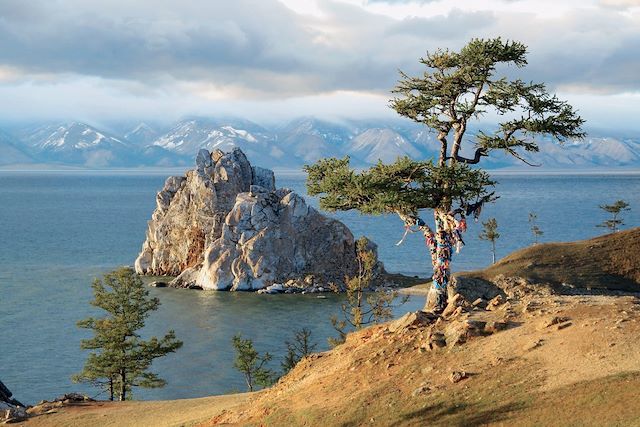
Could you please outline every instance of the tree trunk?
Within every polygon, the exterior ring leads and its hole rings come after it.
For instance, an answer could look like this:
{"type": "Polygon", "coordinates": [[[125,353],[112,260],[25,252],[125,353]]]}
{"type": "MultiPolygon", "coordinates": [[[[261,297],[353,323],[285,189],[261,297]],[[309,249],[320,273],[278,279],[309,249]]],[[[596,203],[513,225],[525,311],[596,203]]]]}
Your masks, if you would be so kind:
{"type": "Polygon", "coordinates": [[[439,158],[439,166],[441,167],[445,165],[445,163],[447,155],[447,143],[446,136],[447,134],[443,132],[440,132],[438,136],[438,140],[439,140],[441,144],[441,148],[439,158]]]}
{"type": "Polygon", "coordinates": [[[427,238],[427,242],[431,250],[433,274],[432,281],[432,286],[428,295],[424,310],[439,313],[445,308],[447,300],[447,288],[451,279],[450,263],[452,258],[452,244],[453,240],[451,232],[447,230],[439,214],[436,210],[434,213],[436,225],[436,231],[432,238],[432,244],[429,244],[429,238],[427,238]]]}
{"type": "Polygon", "coordinates": [[[496,260],[496,252],[495,241],[492,241],[492,264],[495,264],[496,260]]]}
{"type": "Polygon", "coordinates": [[[113,376],[110,376],[109,379],[109,400],[112,401],[114,400],[114,387],[113,376]]]}
{"type": "Polygon", "coordinates": [[[126,372],[123,370],[121,370],[120,375],[120,382],[121,380],[120,387],[119,400],[122,401],[126,400],[126,372]]]}
{"type": "Polygon", "coordinates": [[[253,390],[253,387],[251,375],[247,373],[245,377],[249,391],[250,392],[254,391],[253,390]]]}

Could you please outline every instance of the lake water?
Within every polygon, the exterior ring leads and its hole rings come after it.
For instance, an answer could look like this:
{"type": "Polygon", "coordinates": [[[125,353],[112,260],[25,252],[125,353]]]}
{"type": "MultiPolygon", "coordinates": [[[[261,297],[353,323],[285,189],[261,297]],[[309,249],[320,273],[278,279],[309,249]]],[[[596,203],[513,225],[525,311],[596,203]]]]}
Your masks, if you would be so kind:
{"type": "MultiPolygon", "coordinates": [[[[76,321],[95,313],[90,305],[92,279],[119,266],[132,264],[144,239],[146,224],[155,206],[155,194],[162,186],[167,173],[0,172],[0,372],[0,377],[19,400],[31,403],[73,391],[97,394],[96,389],[72,383],[68,377],[81,369],[86,355],[79,350],[79,341],[88,335],[74,326],[76,321]]],[[[311,329],[319,350],[327,349],[326,338],[333,335],[329,320],[330,315],[339,311],[340,296],[319,299],[312,295],[266,295],[162,289],[150,289],[162,302],[160,309],[152,314],[143,335],[163,333],[172,328],[185,345],[178,352],[157,361],[153,369],[169,382],[165,388],[152,390],[136,389],[133,397],[140,399],[168,399],[201,396],[244,389],[243,378],[232,369],[231,337],[238,332],[253,339],[258,350],[274,353],[272,367],[277,368],[293,330],[305,327],[311,329]]],[[[640,225],[640,174],[593,175],[498,175],[496,191],[502,197],[483,211],[483,219],[496,216],[499,226],[498,257],[533,243],[527,219],[529,211],[535,211],[544,234],[540,241],[567,241],[592,237],[605,231],[594,226],[607,218],[597,205],[623,199],[631,204],[632,210],[623,214],[627,227],[640,225]]],[[[356,236],[365,234],[378,243],[380,256],[389,271],[422,276],[428,275],[430,268],[423,241],[418,234],[410,235],[402,246],[394,246],[403,234],[402,224],[395,216],[369,217],[350,212],[335,215],[350,227],[356,236]]],[[[485,267],[490,261],[489,244],[477,238],[481,225],[471,223],[466,236],[467,246],[454,259],[454,271],[485,267]]],[[[304,193],[304,177],[299,175],[281,175],[277,183],[304,193]]],[[[423,306],[423,298],[415,297],[396,311],[397,315],[423,306]]]]}

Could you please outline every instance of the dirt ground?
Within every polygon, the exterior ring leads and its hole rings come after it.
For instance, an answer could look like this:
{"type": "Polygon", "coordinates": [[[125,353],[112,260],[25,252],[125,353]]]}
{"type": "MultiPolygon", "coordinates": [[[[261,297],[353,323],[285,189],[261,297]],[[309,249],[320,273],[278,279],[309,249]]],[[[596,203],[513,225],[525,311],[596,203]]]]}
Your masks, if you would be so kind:
{"type": "Polygon", "coordinates": [[[74,427],[87,426],[111,426],[115,427],[142,426],[187,426],[196,425],[210,419],[211,415],[222,411],[226,408],[236,405],[242,405],[249,401],[251,394],[246,393],[242,394],[216,396],[194,399],[186,399],[167,401],[94,402],[73,404],[61,408],[57,408],[51,413],[30,418],[27,422],[16,424],[36,427],[43,426],[74,427]]]}

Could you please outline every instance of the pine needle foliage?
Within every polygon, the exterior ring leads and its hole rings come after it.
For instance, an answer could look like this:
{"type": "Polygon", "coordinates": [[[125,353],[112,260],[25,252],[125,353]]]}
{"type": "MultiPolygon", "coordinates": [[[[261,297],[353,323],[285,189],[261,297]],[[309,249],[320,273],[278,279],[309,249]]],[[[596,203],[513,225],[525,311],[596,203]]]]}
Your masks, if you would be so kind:
{"type": "MultiPolygon", "coordinates": [[[[398,295],[397,291],[371,290],[375,267],[377,262],[374,252],[368,249],[368,240],[363,237],[356,242],[356,248],[358,271],[355,276],[346,278],[346,301],[341,306],[342,318],[335,315],[331,317],[332,326],[338,333],[338,337],[328,339],[330,345],[334,347],[344,342],[349,329],[358,330],[367,325],[378,323],[391,319],[393,315],[394,302],[398,295]]],[[[397,304],[404,304],[407,300],[405,296],[397,304]]]]}
{"type": "Polygon", "coordinates": [[[612,232],[617,232],[620,226],[624,224],[623,219],[619,217],[621,212],[630,210],[629,204],[623,200],[618,200],[610,205],[600,205],[599,207],[612,215],[612,218],[596,226],[604,228],[608,228],[612,232]]]}
{"type": "Polygon", "coordinates": [[[287,348],[287,353],[281,364],[281,367],[284,375],[294,368],[300,360],[315,351],[317,344],[312,342],[311,338],[312,334],[310,329],[303,328],[294,332],[294,336],[292,341],[284,341],[287,348]]]}
{"type": "Polygon", "coordinates": [[[94,337],[81,341],[81,349],[92,350],[89,354],[82,372],[71,377],[76,382],[86,382],[104,389],[108,392],[109,400],[126,400],[133,387],[153,388],[162,387],[167,383],[150,370],[153,360],[175,351],[181,347],[183,343],[176,339],[174,331],[170,331],[160,339],[153,337],[148,340],[142,340],[138,332],[144,327],[146,318],[160,306],[158,298],[150,298],[148,291],[137,274],[131,268],[120,268],[93,282],[94,299],[90,304],[106,312],[106,316],[101,318],[90,317],[77,323],[78,327],[93,331],[94,337]]]}
{"type": "MultiPolygon", "coordinates": [[[[477,218],[483,205],[498,198],[491,189],[494,183],[485,172],[468,165],[477,165],[493,152],[503,152],[533,166],[526,154],[540,151],[535,136],[547,135],[562,143],[568,139],[580,139],[585,135],[581,128],[584,121],[569,104],[546,90],[545,84],[506,78],[504,71],[505,67],[521,68],[527,65],[527,47],[519,42],[494,39],[473,39],[459,51],[436,49],[419,60],[425,71],[414,77],[402,72],[389,105],[400,115],[424,125],[435,134],[440,146],[436,159],[414,159],[403,157],[390,164],[379,163],[363,171],[353,170],[348,157],[323,159],[306,167],[308,194],[320,196],[320,207],[330,211],[355,209],[365,214],[397,213],[408,228],[416,225],[425,236],[433,269],[433,294],[436,301],[434,311],[444,308],[445,290],[451,280],[450,264],[453,245],[457,250],[464,244],[461,233],[466,229],[466,215],[473,213],[477,218]],[[488,113],[493,113],[502,119],[492,131],[479,131],[472,135],[468,134],[468,124],[481,118],[488,113]],[[435,230],[420,216],[422,210],[433,210],[435,230]],[[475,151],[473,157],[463,157],[464,146],[475,151]]],[[[428,300],[425,309],[430,309],[428,300]]]]}
{"type": "Polygon", "coordinates": [[[369,169],[358,172],[350,168],[350,159],[346,157],[342,159],[329,158],[320,160],[316,164],[304,166],[307,173],[307,190],[310,195],[320,195],[320,207],[328,211],[349,210],[354,209],[366,214],[400,213],[406,215],[417,215],[420,209],[451,208],[452,201],[488,202],[495,199],[494,194],[488,189],[495,184],[486,172],[458,163],[452,166],[437,166],[430,160],[420,162],[404,156],[391,164],[378,163],[369,169]]]}
{"type": "Polygon", "coordinates": [[[266,387],[272,384],[274,380],[274,375],[273,371],[267,368],[266,364],[272,360],[272,355],[267,352],[262,356],[255,348],[252,340],[242,338],[241,334],[235,334],[232,339],[232,344],[236,352],[236,357],[234,361],[234,368],[243,374],[247,385],[248,391],[253,392],[255,385],[266,387]]]}

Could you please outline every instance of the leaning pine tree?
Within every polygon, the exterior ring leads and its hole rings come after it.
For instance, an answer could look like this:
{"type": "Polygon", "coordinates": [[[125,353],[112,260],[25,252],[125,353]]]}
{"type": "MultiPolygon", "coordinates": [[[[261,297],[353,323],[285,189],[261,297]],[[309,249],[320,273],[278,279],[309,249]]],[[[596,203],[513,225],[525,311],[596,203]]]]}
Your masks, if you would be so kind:
{"type": "Polygon", "coordinates": [[[451,280],[451,263],[453,250],[458,251],[463,244],[462,234],[466,229],[466,216],[473,215],[477,218],[484,204],[495,200],[497,196],[489,189],[495,184],[484,171],[471,167],[493,152],[500,150],[528,164],[521,151],[538,152],[538,146],[533,138],[537,135],[548,135],[561,142],[568,138],[583,138],[582,127],[583,121],[569,104],[548,93],[544,84],[523,82],[496,76],[498,65],[514,65],[519,68],[526,65],[526,47],[522,43],[506,41],[497,38],[488,40],[474,39],[458,52],[439,49],[419,61],[427,68],[421,76],[411,77],[403,73],[394,93],[398,96],[391,100],[391,107],[401,115],[426,126],[435,133],[440,144],[439,156],[434,160],[417,160],[404,157],[391,164],[379,163],[367,170],[357,172],[350,168],[349,159],[328,158],[306,167],[308,193],[320,196],[320,206],[329,211],[354,209],[366,214],[396,213],[402,219],[407,230],[415,226],[424,234],[433,268],[432,286],[424,309],[439,312],[446,303],[446,290],[451,280]],[[469,123],[490,111],[506,118],[491,132],[479,131],[470,138],[466,138],[469,123]],[[433,211],[434,222],[430,225],[420,217],[421,210],[433,211]],[[473,144],[474,156],[468,159],[462,155],[465,144],[473,144]]]}

